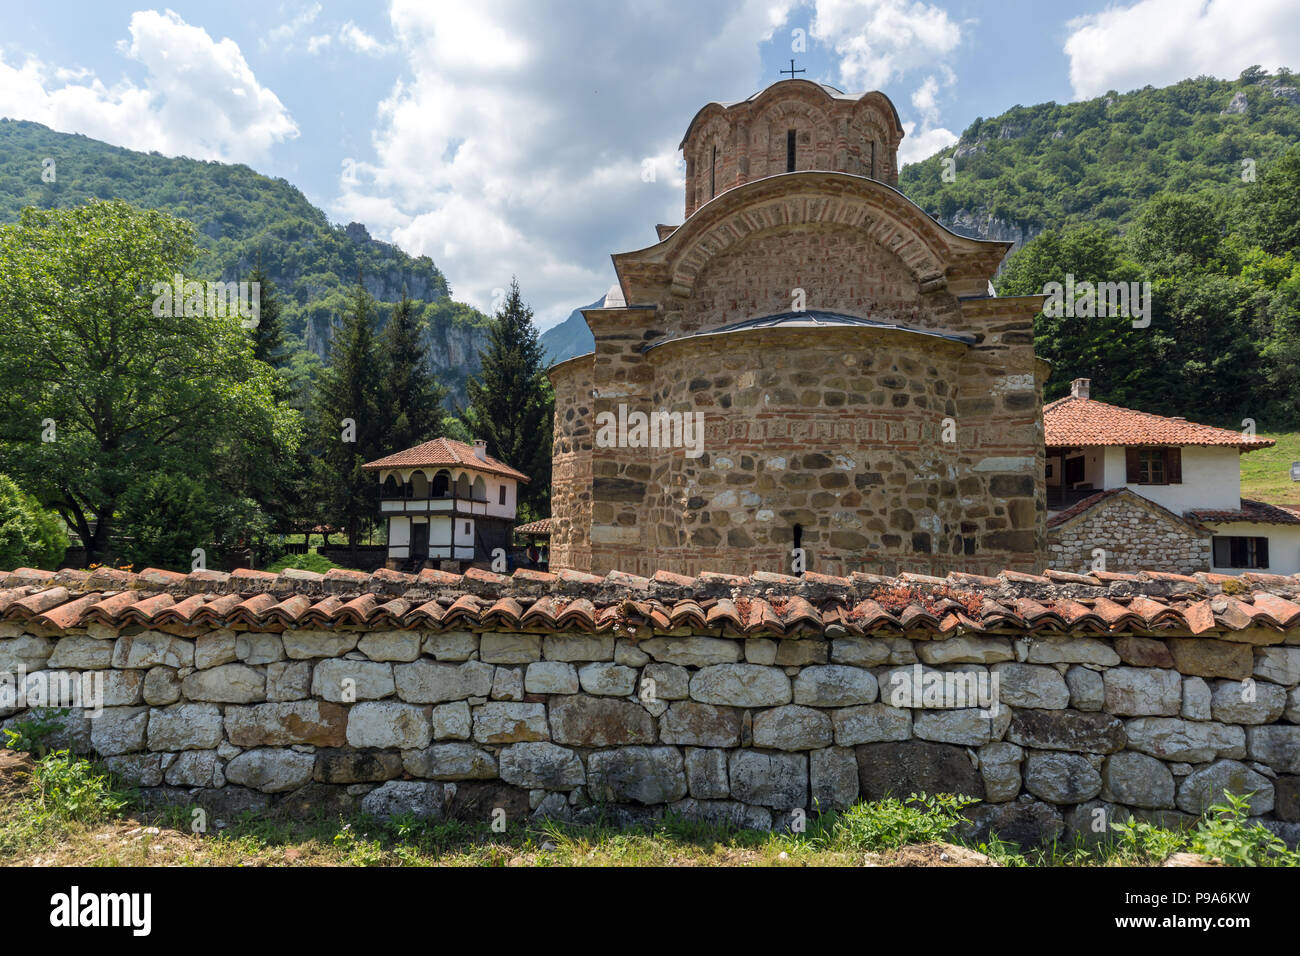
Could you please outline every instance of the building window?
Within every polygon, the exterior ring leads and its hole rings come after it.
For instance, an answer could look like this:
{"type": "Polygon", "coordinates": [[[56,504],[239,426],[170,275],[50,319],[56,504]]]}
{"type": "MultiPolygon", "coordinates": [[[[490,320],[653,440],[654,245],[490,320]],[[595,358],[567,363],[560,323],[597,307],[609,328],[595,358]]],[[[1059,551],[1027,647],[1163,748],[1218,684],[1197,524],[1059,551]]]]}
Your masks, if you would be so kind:
{"type": "Polygon", "coordinates": [[[717,148],[716,144],[712,148],[712,155],[710,177],[710,192],[711,198],[716,196],[717,148]]]}
{"type": "Polygon", "coordinates": [[[1268,569],[1268,538],[1248,536],[1214,536],[1212,540],[1214,566],[1221,568],[1268,569]]]}
{"type": "Polygon", "coordinates": [[[1127,447],[1126,452],[1126,484],[1153,485],[1181,484],[1181,448],[1139,447],[1127,447]]]}
{"type": "Polygon", "coordinates": [[[787,131],[786,148],[787,155],[786,166],[786,172],[796,171],[796,130],[791,129],[787,131]]]}
{"type": "Polygon", "coordinates": [[[505,505],[506,503],[507,488],[504,484],[499,487],[499,505],[505,505]]]}

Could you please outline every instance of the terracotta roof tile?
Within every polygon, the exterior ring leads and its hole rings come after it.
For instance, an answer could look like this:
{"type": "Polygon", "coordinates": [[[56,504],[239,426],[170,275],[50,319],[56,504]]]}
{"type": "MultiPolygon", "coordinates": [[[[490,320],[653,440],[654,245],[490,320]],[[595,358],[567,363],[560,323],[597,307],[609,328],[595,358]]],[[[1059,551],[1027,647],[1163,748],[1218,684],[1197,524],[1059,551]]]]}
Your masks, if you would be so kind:
{"type": "Polygon", "coordinates": [[[1239,510],[1227,510],[1197,509],[1187,513],[1201,522],[1223,523],[1234,522],[1274,524],[1300,524],[1300,508],[1283,505],[1275,505],[1251,499],[1241,498],[1239,510]]]}
{"type": "Polygon", "coordinates": [[[1085,398],[1065,397],[1044,406],[1043,415],[1045,444],[1048,448],[1100,446],[1231,446],[1247,451],[1274,445],[1273,439],[1245,436],[1239,432],[1138,411],[1085,398]]]}
{"type": "Polygon", "coordinates": [[[517,534],[550,535],[552,532],[552,518],[545,518],[516,526],[514,530],[517,534]]]}
{"type": "Polygon", "coordinates": [[[486,473],[512,477],[525,482],[530,480],[527,476],[489,454],[485,459],[479,459],[473,446],[443,437],[395,453],[365,464],[361,467],[368,470],[380,470],[398,468],[460,466],[486,473]]]}

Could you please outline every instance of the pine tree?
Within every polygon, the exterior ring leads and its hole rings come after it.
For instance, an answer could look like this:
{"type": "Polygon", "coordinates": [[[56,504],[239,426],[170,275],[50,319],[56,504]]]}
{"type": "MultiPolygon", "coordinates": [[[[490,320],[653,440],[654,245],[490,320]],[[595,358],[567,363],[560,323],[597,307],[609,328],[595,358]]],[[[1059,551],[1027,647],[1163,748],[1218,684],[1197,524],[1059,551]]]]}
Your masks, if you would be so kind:
{"type": "Polygon", "coordinates": [[[548,514],[550,482],[553,398],[544,374],[543,352],[538,333],[532,322],[533,311],[523,303],[517,279],[512,278],[509,294],[491,323],[489,348],[480,354],[481,375],[467,379],[469,403],[464,418],[474,438],[486,440],[490,453],[530,477],[531,483],[519,487],[523,519],[548,514]]]}
{"type": "Polygon", "coordinates": [[[257,263],[249,278],[249,283],[259,283],[259,305],[258,324],[250,330],[254,345],[254,357],[278,370],[284,367],[288,360],[288,350],[285,343],[283,324],[279,300],[273,283],[262,265],[260,254],[257,263]]]}
{"type": "Polygon", "coordinates": [[[395,452],[439,437],[444,414],[443,403],[448,390],[438,383],[431,371],[428,345],[423,336],[422,322],[415,315],[412,302],[403,289],[403,298],[393,309],[390,319],[379,337],[378,349],[382,378],[380,386],[381,428],[384,434],[383,443],[389,452],[395,452]]]}
{"type": "Polygon", "coordinates": [[[351,549],[356,549],[362,524],[378,514],[378,482],[375,474],[361,470],[363,464],[387,452],[381,446],[379,378],[375,358],[374,302],[358,277],[350,308],[333,336],[328,367],[321,372],[313,407],[315,496],[329,523],[345,528],[351,549]]]}

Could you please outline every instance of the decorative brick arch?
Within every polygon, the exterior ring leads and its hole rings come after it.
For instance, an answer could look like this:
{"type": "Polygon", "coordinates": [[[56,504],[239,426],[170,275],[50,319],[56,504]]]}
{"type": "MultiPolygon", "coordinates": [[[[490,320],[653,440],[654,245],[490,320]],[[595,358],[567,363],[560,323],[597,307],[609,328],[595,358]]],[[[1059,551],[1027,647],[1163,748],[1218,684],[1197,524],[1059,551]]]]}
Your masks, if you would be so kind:
{"type": "Polygon", "coordinates": [[[923,286],[943,278],[950,254],[939,227],[926,217],[917,216],[906,199],[889,187],[868,178],[834,173],[827,175],[841,188],[810,194],[805,180],[797,193],[790,190],[790,180],[772,176],[732,190],[716,199],[714,209],[702,209],[699,217],[684,224],[669,240],[676,248],[669,254],[668,265],[672,291],[676,295],[689,296],[700,273],[713,257],[754,234],[781,227],[823,224],[836,224],[860,229],[871,239],[899,257],[923,286]]]}

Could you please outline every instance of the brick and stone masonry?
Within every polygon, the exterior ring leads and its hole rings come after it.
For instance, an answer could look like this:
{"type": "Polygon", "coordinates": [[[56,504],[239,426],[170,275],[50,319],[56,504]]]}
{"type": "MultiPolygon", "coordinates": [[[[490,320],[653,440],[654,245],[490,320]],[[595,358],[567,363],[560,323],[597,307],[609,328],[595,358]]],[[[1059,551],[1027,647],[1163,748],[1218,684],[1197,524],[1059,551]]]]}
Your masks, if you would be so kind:
{"type": "MultiPolygon", "coordinates": [[[[644,821],[670,812],[694,819],[764,828],[790,826],[794,815],[912,791],[965,793],[982,799],[970,812],[972,832],[1032,843],[1134,816],[1167,824],[1189,822],[1226,789],[1251,793],[1252,813],[1292,842],[1300,825],[1300,580],[1275,576],[1023,574],[877,577],[677,575],[488,574],[214,574],[20,571],[0,576],[0,670],[38,682],[53,674],[98,673],[103,679],[105,710],[95,719],[75,711],[55,744],[97,755],[156,802],[293,813],[323,808],[488,822],[499,808],[513,824],[539,819],[644,821]],[[895,696],[896,677],[996,689],[992,700],[895,696]]],[[[9,707],[5,727],[32,715],[9,707]]]]}

